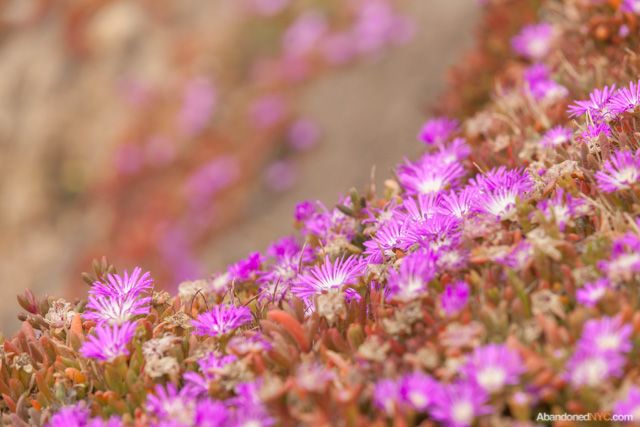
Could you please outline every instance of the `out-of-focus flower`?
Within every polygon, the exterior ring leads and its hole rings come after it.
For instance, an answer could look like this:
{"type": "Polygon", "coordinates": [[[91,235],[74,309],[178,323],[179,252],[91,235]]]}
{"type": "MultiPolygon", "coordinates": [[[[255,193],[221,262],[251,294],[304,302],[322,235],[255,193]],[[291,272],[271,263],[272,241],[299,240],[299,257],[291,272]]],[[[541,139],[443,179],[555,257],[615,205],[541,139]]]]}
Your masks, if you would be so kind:
{"type": "Polygon", "coordinates": [[[470,290],[468,284],[463,281],[459,281],[452,284],[447,284],[440,297],[440,305],[447,316],[453,316],[455,315],[465,308],[468,302],[470,294],[470,290]]]}
{"type": "Polygon", "coordinates": [[[273,191],[280,192],[288,190],[292,188],[296,181],[297,175],[294,163],[287,160],[280,160],[269,165],[264,172],[264,181],[268,188],[273,191]]]}
{"type": "Polygon", "coordinates": [[[624,364],[624,359],[621,355],[614,353],[601,353],[592,351],[578,350],[572,357],[567,364],[567,378],[574,387],[578,388],[582,386],[597,387],[612,377],[619,377],[622,372],[624,364]]]}
{"type": "Polygon", "coordinates": [[[46,425],[46,427],[86,427],[90,414],[84,403],[79,403],[77,404],[63,407],[52,417],[46,425]]]}
{"type": "Polygon", "coordinates": [[[491,409],[487,402],[488,398],[487,394],[480,388],[476,385],[470,382],[458,382],[450,384],[442,384],[436,391],[433,396],[433,405],[430,411],[431,416],[445,425],[452,427],[462,427],[471,426],[477,417],[489,413],[491,409]]]}
{"type": "Polygon", "coordinates": [[[627,324],[623,324],[621,318],[617,317],[613,318],[609,317],[604,317],[600,319],[592,319],[586,322],[583,328],[582,335],[578,345],[585,350],[607,353],[611,352],[618,353],[627,353],[631,351],[632,347],[631,338],[632,326],[627,324]]]}
{"type": "Polygon", "coordinates": [[[194,333],[198,335],[219,336],[226,335],[232,332],[238,328],[252,321],[251,311],[245,306],[237,307],[230,305],[216,305],[210,310],[200,314],[192,322],[195,329],[194,333]]]}
{"type": "Polygon", "coordinates": [[[626,233],[625,235],[615,240],[612,247],[611,256],[609,260],[601,260],[598,265],[600,269],[607,273],[608,278],[613,282],[618,282],[622,280],[630,280],[636,273],[640,273],[640,238],[632,233],[626,233]]]}
{"type": "Polygon", "coordinates": [[[415,409],[422,412],[425,412],[432,402],[434,394],[440,385],[430,376],[418,371],[408,374],[401,380],[399,392],[402,400],[415,409]]]}
{"type": "Polygon", "coordinates": [[[85,357],[106,361],[113,361],[116,357],[129,354],[127,346],[135,334],[136,326],[135,322],[126,322],[120,325],[112,325],[104,324],[96,326],[94,330],[95,335],[89,336],[80,349],[81,354],[85,357]]]}
{"type": "MultiPolygon", "coordinates": [[[[620,414],[628,415],[632,415],[634,420],[640,419],[640,390],[637,386],[633,386],[629,388],[625,398],[621,399],[614,403],[613,409],[613,413],[620,414]]],[[[640,3],[639,5],[639,13],[640,11],[640,3]]]]}
{"type": "Polygon", "coordinates": [[[476,348],[467,360],[463,368],[463,373],[485,391],[490,394],[500,392],[507,385],[516,385],[519,381],[519,377],[524,371],[523,362],[518,353],[504,345],[498,344],[489,344],[482,347],[476,348]]]}
{"type": "Polygon", "coordinates": [[[206,126],[214,111],[216,102],[216,92],[214,87],[208,79],[200,77],[188,81],[184,89],[183,100],[179,116],[179,121],[183,131],[189,136],[194,136],[201,132],[206,126]]]}
{"type": "Polygon", "coordinates": [[[602,170],[598,171],[595,175],[599,188],[603,191],[609,193],[624,189],[628,189],[640,179],[640,157],[637,152],[634,153],[628,150],[622,150],[613,154],[604,164],[602,170]]]}
{"type": "Polygon", "coordinates": [[[397,408],[400,398],[400,389],[399,385],[395,380],[389,379],[382,379],[375,384],[373,396],[373,400],[376,406],[385,412],[390,415],[394,414],[397,408]]]}
{"type": "Polygon", "coordinates": [[[578,303],[584,305],[588,307],[594,307],[598,302],[605,294],[611,287],[609,280],[605,278],[603,278],[594,282],[585,284],[584,286],[576,291],[576,298],[578,303]]]}
{"type": "Polygon", "coordinates": [[[567,143],[571,141],[574,132],[570,129],[561,125],[559,125],[550,129],[545,133],[540,141],[541,145],[545,147],[554,147],[562,145],[567,143]]]}
{"type": "Polygon", "coordinates": [[[419,137],[425,144],[441,144],[447,141],[453,133],[457,131],[460,123],[456,120],[445,117],[437,117],[429,120],[424,124],[420,132],[419,137]]]}
{"type": "Polygon", "coordinates": [[[288,142],[290,146],[299,151],[305,151],[310,149],[316,145],[320,136],[320,130],[314,122],[308,119],[297,119],[291,126],[288,131],[288,142]]]}
{"type": "Polygon", "coordinates": [[[550,52],[552,41],[554,36],[553,31],[553,27],[548,23],[544,23],[532,24],[524,27],[521,32],[512,39],[512,47],[517,53],[529,59],[535,60],[539,60],[543,58],[550,52]]]}

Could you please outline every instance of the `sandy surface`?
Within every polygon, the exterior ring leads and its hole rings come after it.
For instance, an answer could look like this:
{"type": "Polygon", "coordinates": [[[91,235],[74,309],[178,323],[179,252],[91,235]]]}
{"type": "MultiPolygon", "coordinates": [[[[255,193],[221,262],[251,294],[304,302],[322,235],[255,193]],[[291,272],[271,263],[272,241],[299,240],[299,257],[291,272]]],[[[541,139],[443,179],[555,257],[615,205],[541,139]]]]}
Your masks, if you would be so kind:
{"type": "MultiPolygon", "coordinates": [[[[292,191],[275,196],[256,183],[249,212],[237,224],[208,245],[205,251],[205,260],[212,273],[252,251],[265,248],[268,242],[291,231],[293,206],[300,200],[318,199],[331,206],[340,194],[352,187],[362,188],[369,180],[372,166],[376,168],[377,183],[381,183],[404,155],[415,156],[422,149],[415,136],[425,118],[428,106],[433,103],[442,87],[446,70],[472,42],[472,31],[478,8],[475,0],[408,0],[407,4],[418,25],[415,41],[373,62],[364,63],[319,79],[307,91],[301,108],[324,128],[323,142],[311,152],[300,156],[298,165],[299,179],[292,191]]],[[[99,102],[92,106],[85,105],[81,98],[65,102],[75,106],[74,111],[57,111],[55,93],[67,93],[66,97],[79,96],[86,90],[97,92],[91,99],[105,99],[104,105],[112,104],[112,94],[101,84],[107,71],[96,66],[95,72],[81,74],[89,81],[64,79],[65,65],[55,60],[38,57],[38,49],[46,51],[52,40],[42,34],[13,43],[11,51],[1,51],[0,72],[6,77],[0,86],[0,200],[6,207],[0,217],[0,328],[7,333],[17,327],[15,294],[28,286],[37,293],[63,294],[65,284],[69,283],[69,272],[86,236],[91,234],[95,213],[80,209],[58,214],[65,207],[45,202],[55,190],[46,186],[28,187],[35,182],[47,182],[50,176],[60,180],[60,174],[73,174],[75,170],[60,170],[60,165],[48,158],[66,140],[72,139],[81,159],[98,162],[105,148],[95,141],[84,138],[99,129],[109,139],[113,130],[110,124],[120,121],[117,111],[104,111],[99,102]],[[22,79],[9,77],[3,64],[17,60],[22,66],[13,69],[13,73],[42,73],[41,86],[9,84],[22,79]],[[80,117],[88,123],[86,133],[64,135],[65,121],[80,117]],[[42,126],[20,127],[21,111],[31,111],[30,123],[38,123],[38,117],[42,117],[42,126]],[[20,99],[46,99],[37,109],[20,103],[20,99]],[[48,141],[44,146],[24,144],[29,140],[48,141]],[[72,84],[77,85],[77,90],[66,92],[62,88],[72,84]],[[25,92],[39,92],[41,96],[26,96],[25,92]],[[43,135],[31,138],[26,131],[43,135]],[[60,81],[49,81],[47,74],[60,81]],[[30,179],[35,173],[39,180],[30,179]]]]}

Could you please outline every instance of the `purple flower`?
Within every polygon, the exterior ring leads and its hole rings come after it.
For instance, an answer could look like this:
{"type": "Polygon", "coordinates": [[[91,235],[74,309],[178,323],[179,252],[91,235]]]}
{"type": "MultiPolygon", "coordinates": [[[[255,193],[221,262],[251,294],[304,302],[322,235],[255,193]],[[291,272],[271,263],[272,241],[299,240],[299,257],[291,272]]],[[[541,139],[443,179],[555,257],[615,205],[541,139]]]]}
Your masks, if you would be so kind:
{"type": "Polygon", "coordinates": [[[405,242],[408,226],[407,222],[402,222],[391,220],[380,227],[373,238],[364,242],[365,249],[365,254],[370,262],[375,263],[381,263],[385,258],[389,258],[395,255],[393,250],[398,249],[406,251],[408,246],[405,242]]]}
{"type": "Polygon", "coordinates": [[[527,172],[518,169],[508,170],[503,167],[497,169],[493,169],[485,174],[475,178],[473,181],[473,188],[477,191],[478,196],[475,200],[475,207],[478,211],[490,214],[502,219],[507,219],[515,210],[516,199],[524,197],[533,187],[533,183],[527,172]]]}
{"type": "Polygon", "coordinates": [[[547,67],[542,64],[537,64],[528,68],[524,74],[524,78],[526,85],[528,91],[536,101],[545,101],[549,102],[563,98],[569,93],[567,89],[550,78],[550,73],[547,67]]]}
{"type": "MultiPolygon", "coordinates": [[[[640,419],[640,389],[636,386],[631,386],[628,391],[625,398],[614,403],[613,409],[613,413],[617,414],[632,415],[636,421],[640,419]]],[[[640,2],[638,2],[639,6],[639,13],[640,11],[640,2]]]]}
{"type": "Polygon", "coordinates": [[[381,379],[375,385],[373,396],[373,401],[375,405],[389,415],[394,414],[397,408],[398,403],[400,399],[400,389],[399,385],[395,380],[389,379],[381,379]]]}
{"type": "Polygon", "coordinates": [[[585,284],[584,286],[576,291],[576,298],[578,303],[584,305],[588,307],[594,307],[602,297],[606,294],[607,290],[611,288],[610,282],[605,277],[594,282],[585,284]]]}
{"type": "Polygon", "coordinates": [[[206,206],[214,195],[230,186],[239,178],[241,170],[239,161],[235,156],[229,155],[222,155],[214,158],[201,165],[192,173],[188,176],[184,185],[184,191],[192,207],[199,207],[206,206]]]}
{"type": "Polygon", "coordinates": [[[191,396],[206,396],[210,387],[210,382],[217,378],[221,369],[225,366],[236,361],[237,357],[234,355],[221,356],[215,352],[211,352],[198,360],[198,365],[201,372],[188,372],[183,375],[185,385],[183,390],[191,396]]]}
{"type": "Polygon", "coordinates": [[[151,297],[140,297],[131,293],[124,295],[116,295],[110,296],[102,294],[90,294],[87,303],[86,310],[83,314],[83,318],[87,320],[92,320],[98,323],[122,324],[139,315],[147,315],[150,311],[151,297]]]}
{"type": "Polygon", "coordinates": [[[517,53],[529,59],[536,60],[541,59],[547,55],[551,48],[551,44],[553,37],[553,28],[551,24],[542,22],[544,23],[532,24],[524,27],[521,32],[512,39],[512,47],[517,53]]]}
{"type": "Polygon", "coordinates": [[[325,15],[316,11],[311,11],[301,14],[285,32],[282,38],[282,46],[286,56],[296,56],[305,55],[309,53],[314,49],[318,47],[319,43],[328,31],[328,24],[325,15]]]}
{"type": "Polygon", "coordinates": [[[407,375],[401,380],[399,393],[402,400],[415,409],[422,412],[426,411],[432,402],[433,396],[439,386],[439,384],[432,377],[421,372],[417,371],[407,375]]]}
{"type": "Polygon", "coordinates": [[[184,89],[182,106],[179,115],[180,124],[184,132],[189,136],[193,136],[198,134],[205,128],[213,113],[216,103],[216,91],[212,84],[205,78],[200,77],[189,81],[184,89]]]}
{"type": "Polygon", "coordinates": [[[196,335],[215,336],[220,336],[229,334],[238,328],[252,321],[251,311],[245,306],[237,307],[230,305],[216,305],[209,311],[199,314],[197,318],[192,321],[192,325],[194,326],[196,335]]]}
{"type": "Polygon", "coordinates": [[[142,271],[140,267],[135,267],[130,276],[126,270],[123,275],[113,274],[108,274],[107,281],[103,283],[99,281],[94,282],[90,292],[93,294],[98,294],[107,296],[130,295],[138,295],[150,291],[153,287],[153,280],[148,272],[141,275],[142,271]]]}
{"type": "Polygon", "coordinates": [[[423,157],[415,163],[407,161],[399,167],[397,172],[398,178],[403,187],[411,194],[427,194],[439,192],[455,186],[464,175],[466,170],[458,163],[446,164],[440,161],[437,154],[423,157]]]}
{"type": "Polygon", "coordinates": [[[388,291],[391,299],[407,302],[419,298],[427,293],[427,285],[434,277],[437,272],[435,265],[437,259],[433,253],[429,250],[421,249],[402,258],[400,266],[397,270],[390,270],[388,280],[388,291]]]}
{"type": "Polygon", "coordinates": [[[600,269],[607,273],[609,279],[614,282],[625,280],[630,280],[635,274],[640,272],[640,238],[632,233],[627,233],[623,236],[615,240],[612,247],[610,260],[601,260],[598,265],[600,269]]]}
{"type": "Polygon", "coordinates": [[[46,425],[46,427],[86,427],[90,414],[89,410],[85,406],[83,402],[77,404],[63,407],[52,417],[46,425]]]}
{"type": "Polygon", "coordinates": [[[437,151],[434,156],[445,164],[451,164],[463,161],[465,159],[471,154],[471,149],[464,138],[456,138],[447,144],[442,144],[438,146],[437,151]]]}
{"type": "Polygon", "coordinates": [[[287,108],[284,100],[279,95],[265,95],[253,101],[250,107],[250,115],[255,127],[261,129],[268,129],[273,127],[279,123],[283,119],[287,112],[287,108]]]}
{"type": "Polygon", "coordinates": [[[293,162],[289,160],[282,160],[271,163],[266,169],[264,173],[264,181],[269,190],[277,192],[282,192],[291,189],[295,183],[297,178],[297,173],[296,168],[293,162]]]}
{"type": "Polygon", "coordinates": [[[299,202],[295,207],[294,217],[296,221],[305,221],[312,217],[316,212],[316,207],[314,202],[308,201],[299,202]]]}
{"type": "Polygon", "coordinates": [[[606,86],[601,89],[594,89],[590,94],[588,100],[581,100],[575,101],[573,105],[569,106],[568,110],[570,117],[577,117],[588,113],[592,119],[597,121],[601,120],[609,114],[607,105],[616,91],[616,84],[610,86],[606,86]]]}
{"type": "Polygon", "coordinates": [[[245,259],[239,261],[229,267],[230,280],[245,281],[249,280],[256,272],[260,271],[263,260],[262,255],[258,252],[253,252],[245,259]]]}
{"type": "Polygon", "coordinates": [[[397,220],[412,223],[424,222],[430,220],[435,214],[439,212],[440,198],[440,194],[436,193],[432,193],[430,194],[419,194],[414,197],[408,197],[404,199],[400,209],[393,212],[394,216],[397,220]]]}
{"type": "Polygon", "coordinates": [[[628,189],[640,179],[640,157],[637,152],[634,153],[628,150],[622,150],[615,153],[605,162],[603,168],[594,175],[598,183],[598,187],[603,191],[609,193],[624,189],[628,189]]]}
{"type": "Polygon", "coordinates": [[[192,426],[195,415],[196,401],[185,388],[179,391],[173,383],[167,383],[166,387],[161,384],[156,385],[153,393],[147,394],[147,400],[146,405],[147,413],[155,415],[159,420],[166,421],[171,421],[177,424],[173,425],[181,425],[192,426]]]}
{"type": "Polygon", "coordinates": [[[621,9],[626,12],[632,12],[630,13],[640,14],[640,0],[624,0],[622,4],[621,9]]]}
{"type": "MultiPolygon", "coordinates": [[[[309,267],[300,274],[297,280],[292,287],[292,291],[298,298],[308,299],[317,294],[333,290],[341,290],[347,285],[352,285],[358,283],[360,276],[364,273],[366,266],[360,258],[353,256],[346,258],[342,257],[337,259],[332,263],[330,257],[326,256],[322,264],[309,267]]],[[[352,289],[346,289],[347,296],[354,297],[358,294],[352,289]]]]}
{"type": "Polygon", "coordinates": [[[462,370],[465,376],[474,382],[485,391],[490,394],[502,391],[505,386],[518,384],[520,375],[525,371],[522,360],[517,352],[502,344],[489,344],[482,347],[478,347],[474,351],[468,358],[462,370]]]}
{"type": "Polygon", "coordinates": [[[459,281],[452,284],[447,285],[440,297],[441,306],[447,316],[453,316],[457,314],[466,307],[470,294],[470,289],[467,283],[463,281],[459,281]]]}
{"type": "Polygon", "coordinates": [[[456,383],[440,385],[433,395],[432,409],[430,411],[432,417],[444,425],[451,427],[464,427],[472,425],[476,417],[486,414],[491,412],[491,408],[487,403],[488,396],[483,390],[473,383],[469,382],[458,382],[456,383]]]}
{"type": "Polygon", "coordinates": [[[464,219],[471,213],[477,194],[473,189],[474,188],[466,187],[463,189],[456,192],[452,191],[442,196],[442,211],[446,214],[451,215],[459,219],[464,219]]]}
{"type": "Polygon", "coordinates": [[[548,130],[543,136],[540,142],[542,146],[551,148],[562,145],[571,141],[574,132],[570,129],[559,125],[548,130]]]}
{"type": "Polygon", "coordinates": [[[292,124],[288,131],[288,142],[291,147],[299,151],[305,151],[315,146],[320,136],[320,131],[317,125],[313,121],[306,119],[299,119],[292,124]]]}
{"type": "Polygon", "coordinates": [[[517,270],[523,270],[528,266],[532,259],[534,254],[533,245],[526,240],[522,240],[516,245],[505,255],[496,257],[495,261],[498,263],[517,270]]]}
{"type": "Polygon", "coordinates": [[[443,144],[453,133],[457,131],[459,124],[457,120],[450,119],[446,117],[437,117],[429,120],[424,124],[420,132],[419,137],[423,142],[430,145],[435,144],[443,144]]]}
{"type": "Polygon", "coordinates": [[[223,427],[229,425],[229,414],[225,405],[221,402],[205,398],[198,401],[196,405],[193,425],[200,427],[223,427]]]}
{"type": "Polygon", "coordinates": [[[453,216],[437,213],[428,220],[412,223],[405,241],[410,245],[418,243],[423,247],[436,251],[442,248],[446,248],[455,247],[459,242],[461,235],[461,223],[459,219],[453,216]]]}
{"type": "Polygon", "coordinates": [[[577,388],[583,386],[596,387],[600,385],[611,377],[619,377],[622,373],[622,369],[624,365],[624,359],[621,355],[614,353],[603,353],[584,350],[579,348],[568,362],[566,368],[566,376],[573,386],[577,388]]]}
{"type": "Polygon", "coordinates": [[[623,324],[621,318],[603,317],[600,319],[592,319],[586,322],[583,328],[581,338],[578,344],[579,348],[589,351],[604,353],[627,353],[631,351],[632,347],[631,338],[632,330],[632,326],[627,324],[623,324]]]}
{"type": "Polygon", "coordinates": [[[240,384],[236,388],[236,397],[227,401],[228,406],[232,406],[236,409],[232,413],[232,418],[229,425],[236,426],[255,426],[268,427],[274,425],[275,421],[271,416],[258,395],[259,387],[259,382],[249,382],[240,384]]]}
{"type": "Polygon", "coordinates": [[[608,106],[612,113],[617,115],[635,110],[640,104],[640,81],[636,82],[630,82],[628,87],[620,88],[609,101],[608,106]]]}
{"type": "Polygon", "coordinates": [[[129,353],[127,346],[135,334],[136,326],[135,322],[126,322],[120,325],[111,325],[105,324],[97,325],[94,330],[95,334],[87,337],[79,352],[85,357],[111,362],[116,358],[123,355],[128,357],[129,353]]]}
{"type": "Polygon", "coordinates": [[[556,223],[560,231],[564,231],[565,227],[572,220],[573,216],[579,214],[584,205],[584,200],[573,198],[570,193],[565,193],[561,187],[557,191],[554,197],[550,199],[544,199],[539,202],[537,206],[544,216],[547,221],[552,221],[556,223]]]}

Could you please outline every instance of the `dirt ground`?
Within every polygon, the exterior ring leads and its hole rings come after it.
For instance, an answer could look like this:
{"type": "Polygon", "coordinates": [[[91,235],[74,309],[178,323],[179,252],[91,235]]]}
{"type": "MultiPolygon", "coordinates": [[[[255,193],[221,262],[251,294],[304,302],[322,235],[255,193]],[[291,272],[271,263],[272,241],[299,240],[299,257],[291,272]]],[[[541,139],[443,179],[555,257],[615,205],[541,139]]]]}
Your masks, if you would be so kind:
{"type": "MultiPolygon", "coordinates": [[[[353,187],[362,188],[368,181],[374,164],[378,185],[404,156],[413,157],[422,149],[415,136],[425,118],[428,106],[433,103],[442,87],[446,70],[458,57],[461,51],[471,46],[473,26],[479,9],[475,0],[410,0],[408,5],[418,27],[415,40],[373,62],[363,63],[324,77],[312,84],[304,96],[303,110],[320,124],[324,134],[323,142],[311,152],[301,156],[298,165],[298,181],[291,191],[275,197],[256,183],[249,212],[238,224],[211,242],[205,252],[205,260],[212,273],[252,251],[264,248],[272,240],[291,231],[293,206],[300,200],[318,199],[331,206],[339,194],[353,187]]],[[[74,170],[59,170],[49,154],[65,137],[63,131],[65,122],[79,116],[88,123],[87,134],[102,132],[107,136],[114,131],[111,125],[120,119],[118,111],[105,111],[98,105],[88,106],[77,100],[74,111],[57,111],[57,101],[51,91],[52,84],[45,76],[64,73],[64,64],[57,63],[55,58],[39,58],[33,46],[46,50],[51,41],[44,31],[13,44],[10,50],[0,48],[0,73],[5,83],[0,82],[0,201],[4,205],[0,213],[0,330],[9,333],[17,326],[15,294],[28,286],[37,293],[62,294],[70,279],[71,267],[86,236],[91,234],[96,212],[79,209],[60,215],[65,207],[38,203],[47,199],[47,187],[33,187],[34,182],[46,182],[50,174],[74,174],[74,170]],[[41,74],[41,86],[8,84],[22,80],[16,76],[9,78],[7,72],[22,73],[41,74]],[[20,111],[29,111],[31,123],[42,121],[42,126],[20,127],[20,111]],[[31,139],[16,132],[38,133],[33,139],[49,142],[39,146],[20,143],[31,139]],[[4,68],[10,55],[24,66],[11,70],[4,68]],[[22,99],[38,99],[46,101],[37,106],[18,105],[22,99]]],[[[73,83],[95,93],[93,99],[112,97],[100,84],[107,70],[97,68],[91,81],[80,80],[73,83]]],[[[86,140],[84,149],[93,161],[98,161],[105,148],[86,140]]],[[[81,90],[62,92],[67,97],[80,96],[81,90]]],[[[82,135],[75,135],[76,144],[82,144],[82,135]]]]}

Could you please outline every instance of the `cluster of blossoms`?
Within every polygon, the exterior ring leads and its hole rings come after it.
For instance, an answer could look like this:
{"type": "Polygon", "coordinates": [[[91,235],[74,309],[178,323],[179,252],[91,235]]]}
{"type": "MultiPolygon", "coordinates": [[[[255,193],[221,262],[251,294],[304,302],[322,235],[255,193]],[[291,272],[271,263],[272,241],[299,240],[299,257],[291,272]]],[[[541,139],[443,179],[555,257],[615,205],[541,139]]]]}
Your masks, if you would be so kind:
{"type": "MultiPolygon", "coordinates": [[[[150,277],[139,269],[119,276],[107,262],[97,263],[85,279],[91,286],[88,301],[40,300],[28,292],[19,297],[24,324],[16,336],[3,342],[0,381],[3,420],[14,425],[85,426],[131,426],[368,425],[445,425],[449,426],[536,425],[538,413],[611,413],[625,421],[640,421],[640,382],[637,359],[640,330],[640,216],[638,174],[637,113],[631,103],[639,70],[617,38],[601,35],[634,22],[626,3],[595,3],[563,8],[554,3],[555,21],[527,27],[511,39],[514,51],[491,101],[466,122],[441,116],[427,121],[419,135],[426,152],[416,160],[404,160],[381,193],[351,191],[332,208],[310,201],[297,204],[294,215],[297,232],[207,278],[180,284],[177,297],[152,288],[150,277]],[[600,77],[588,64],[627,59],[630,66],[609,74],[607,87],[586,92],[600,77]],[[568,105],[566,98],[589,99],[568,105]],[[575,75],[585,76],[581,82],[570,80],[575,75]],[[589,27],[596,17],[601,27],[589,27]]],[[[640,38],[629,33],[622,41],[636,47],[640,38]]]]}

